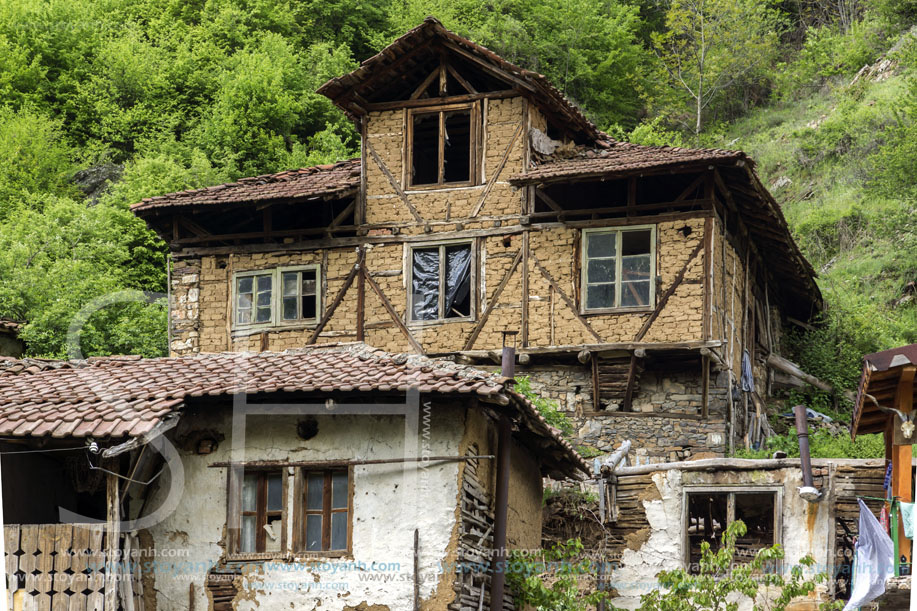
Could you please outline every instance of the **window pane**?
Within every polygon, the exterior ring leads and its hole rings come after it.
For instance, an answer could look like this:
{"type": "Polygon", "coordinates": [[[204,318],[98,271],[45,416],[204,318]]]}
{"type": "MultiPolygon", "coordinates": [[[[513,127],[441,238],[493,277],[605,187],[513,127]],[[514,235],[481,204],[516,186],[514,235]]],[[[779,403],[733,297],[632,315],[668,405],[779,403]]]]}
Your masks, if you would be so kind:
{"type": "Polygon", "coordinates": [[[626,281],[637,280],[650,280],[650,255],[633,255],[622,257],[622,280],[626,281]]]}
{"type": "Polygon", "coordinates": [[[283,296],[297,296],[298,272],[286,272],[282,274],[282,284],[283,296]]]}
{"type": "Polygon", "coordinates": [[[603,284],[601,285],[587,285],[587,296],[586,307],[590,309],[597,308],[607,308],[614,307],[614,296],[615,284],[603,284]]]}
{"type": "Polygon", "coordinates": [[[428,248],[426,249],[417,249],[413,250],[412,275],[412,316],[412,320],[436,320],[438,316],[439,282],[439,248],[428,248]]]}
{"type": "Polygon", "coordinates": [[[242,277],[237,280],[237,293],[251,293],[253,285],[253,279],[250,275],[246,277],[242,277]]]}
{"type": "Polygon", "coordinates": [[[616,233],[589,233],[587,236],[587,257],[612,257],[616,256],[616,233]]]}
{"type": "Polygon", "coordinates": [[[271,291],[262,291],[257,294],[256,304],[260,308],[266,307],[270,306],[271,300],[271,291]]]}
{"type": "Polygon", "coordinates": [[[321,510],[323,507],[323,497],[324,475],[320,473],[309,473],[307,481],[307,509],[312,510],[321,510]]]}
{"type": "Polygon", "coordinates": [[[256,539],[255,516],[242,516],[240,544],[240,551],[244,553],[251,553],[256,551],[256,539]]]}
{"type": "Polygon", "coordinates": [[[331,550],[343,550],[347,548],[347,536],[348,516],[348,512],[338,512],[331,515],[331,550]]]}
{"type": "Polygon", "coordinates": [[[312,269],[313,270],[306,270],[302,272],[302,295],[314,295],[316,292],[316,270],[312,269]]]}
{"type": "Polygon", "coordinates": [[[297,306],[298,298],[294,296],[295,297],[283,297],[282,304],[282,314],[284,320],[293,320],[297,319],[297,306]]]}
{"type": "Polygon", "coordinates": [[[279,511],[283,509],[282,482],[282,473],[272,473],[267,475],[267,511],[279,511]]]}
{"type": "Polygon", "coordinates": [[[470,243],[465,245],[447,246],[445,250],[446,258],[445,283],[445,318],[471,316],[471,280],[470,276],[472,256],[470,243]]]}
{"type": "Polygon", "coordinates": [[[251,511],[253,512],[257,510],[257,499],[259,476],[257,473],[246,473],[243,478],[242,499],[242,511],[251,511]]]}
{"type": "Polygon", "coordinates": [[[643,281],[639,282],[626,282],[622,283],[622,306],[626,307],[639,306],[644,306],[649,305],[650,284],[649,281],[643,281]]]}
{"type": "Polygon", "coordinates": [[[348,504],[349,491],[348,482],[348,473],[344,471],[332,473],[332,509],[336,509],[347,508],[348,504]]]}
{"type": "Polygon", "coordinates": [[[269,275],[262,275],[257,277],[257,289],[259,293],[265,291],[270,292],[272,288],[272,277],[269,275]]]}
{"type": "Polygon", "coordinates": [[[265,528],[265,552],[281,552],[282,517],[268,518],[267,528],[265,528]]]}
{"type": "Polygon", "coordinates": [[[622,231],[622,256],[641,254],[648,254],[651,252],[650,248],[651,230],[647,229],[646,230],[626,231],[622,231]]]}
{"type": "Polygon", "coordinates": [[[251,308],[239,308],[237,311],[237,323],[243,324],[251,322],[251,308]]]}
{"type": "Polygon", "coordinates": [[[306,515],[306,549],[309,551],[322,551],[322,515],[306,515]]]}
{"type": "Polygon", "coordinates": [[[312,295],[302,297],[302,318],[307,320],[310,319],[315,319],[317,316],[317,296],[312,295]]]}
{"type": "Polygon", "coordinates": [[[593,259],[588,261],[587,274],[587,282],[591,283],[610,282],[615,282],[615,271],[616,263],[615,259],[593,259]]]}
{"type": "Polygon", "coordinates": [[[412,167],[412,185],[434,184],[439,182],[439,113],[431,113],[429,114],[414,114],[413,119],[412,167]]]}
{"type": "Polygon", "coordinates": [[[265,322],[270,322],[271,318],[271,314],[270,307],[269,306],[265,307],[259,307],[256,311],[255,323],[256,322],[260,323],[265,322]]]}
{"type": "Polygon", "coordinates": [[[445,112],[444,181],[448,182],[466,182],[470,180],[471,112],[467,111],[445,112]]]}

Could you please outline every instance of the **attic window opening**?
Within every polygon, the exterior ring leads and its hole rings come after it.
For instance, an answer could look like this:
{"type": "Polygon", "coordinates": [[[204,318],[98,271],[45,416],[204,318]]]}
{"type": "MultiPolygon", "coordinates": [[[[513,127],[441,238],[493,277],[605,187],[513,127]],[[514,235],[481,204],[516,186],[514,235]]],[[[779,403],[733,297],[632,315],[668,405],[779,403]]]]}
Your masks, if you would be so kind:
{"type": "Polygon", "coordinates": [[[413,187],[428,187],[471,184],[475,181],[474,170],[476,131],[474,118],[476,114],[474,105],[451,106],[435,111],[410,111],[408,157],[410,161],[409,185],[413,187]]]}
{"type": "Polygon", "coordinates": [[[472,289],[473,284],[472,247],[471,243],[467,243],[433,245],[413,248],[411,254],[410,292],[409,296],[411,321],[433,321],[451,319],[466,319],[471,317],[472,289]]]}
{"type": "Polygon", "coordinates": [[[651,306],[655,299],[655,283],[651,281],[655,273],[655,226],[646,226],[619,230],[586,230],[583,235],[582,272],[584,311],[600,311],[621,308],[638,308],[651,306]]]}

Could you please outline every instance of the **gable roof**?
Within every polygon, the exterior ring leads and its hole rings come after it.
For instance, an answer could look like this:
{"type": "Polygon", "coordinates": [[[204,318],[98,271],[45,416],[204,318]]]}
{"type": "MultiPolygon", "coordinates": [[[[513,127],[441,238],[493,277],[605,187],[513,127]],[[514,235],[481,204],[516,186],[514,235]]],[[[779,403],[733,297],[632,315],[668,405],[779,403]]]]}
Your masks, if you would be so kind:
{"type": "Polygon", "coordinates": [[[353,159],[335,163],[239,179],[235,182],[147,198],[130,206],[133,212],[140,213],[153,209],[234,204],[250,202],[312,200],[344,197],[356,193],[360,182],[360,159],[353,159]]]}
{"type": "Polygon", "coordinates": [[[605,138],[604,134],[572,103],[541,74],[521,68],[507,61],[492,51],[447,29],[435,17],[427,17],[420,25],[410,30],[374,56],[362,62],[359,68],[348,74],[330,79],[318,89],[318,93],[326,96],[353,119],[366,113],[359,100],[369,98],[376,87],[386,82],[385,76],[396,72],[410,71],[417,63],[413,57],[426,47],[431,47],[434,43],[451,52],[475,62],[484,69],[501,76],[546,113],[575,133],[580,134],[593,141],[605,138]]]}
{"type": "Polygon", "coordinates": [[[588,471],[589,466],[555,428],[550,426],[527,399],[513,391],[506,378],[455,363],[418,356],[394,355],[357,343],[313,347],[279,353],[225,353],[165,358],[115,357],[93,358],[81,361],[0,360],[0,435],[16,437],[101,438],[137,437],[148,433],[161,421],[199,397],[225,397],[240,393],[255,394],[300,392],[305,393],[401,393],[413,388],[421,393],[449,396],[474,396],[494,405],[495,410],[510,408],[518,417],[519,430],[530,440],[539,440],[539,455],[552,472],[572,474],[575,470],[588,471]]]}

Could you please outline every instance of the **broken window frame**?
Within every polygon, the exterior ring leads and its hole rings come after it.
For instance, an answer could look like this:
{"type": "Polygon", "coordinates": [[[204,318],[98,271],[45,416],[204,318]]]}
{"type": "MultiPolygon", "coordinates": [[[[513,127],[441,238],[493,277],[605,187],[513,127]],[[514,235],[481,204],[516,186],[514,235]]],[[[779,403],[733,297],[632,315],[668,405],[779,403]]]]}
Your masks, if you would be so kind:
{"type": "Polygon", "coordinates": [[[405,138],[402,182],[407,190],[417,191],[474,186],[480,184],[480,174],[478,166],[478,153],[481,137],[481,115],[479,102],[471,102],[405,109],[405,138]],[[438,114],[439,122],[437,159],[438,167],[438,178],[436,183],[414,184],[413,172],[414,146],[414,119],[416,115],[438,114]],[[445,118],[447,114],[456,111],[469,111],[469,177],[467,181],[445,182],[445,118]]]}
{"type": "Polygon", "coordinates": [[[580,314],[620,313],[646,311],[652,311],[656,304],[657,242],[657,225],[650,224],[623,227],[583,229],[580,238],[580,314]],[[622,252],[623,242],[622,238],[624,233],[643,231],[650,231],[650,249],[649,254],[650,267],[649,274],[649,292],[647,305],[622,306],[623,274],[623,257],[622,252]],[[589,236],[615,234],[615,259],[614,305],[609,307],[588,308],[588,288],[589,284],[588,270],[590,258],[587,251],[589,236]]]}
{"type": "Polygon", "coordinates": [[[348,555],[352,553],[354,481],[352,466],[338,466],[330,465],[326,467],[297,468],[294,477],[294,504],[296,513],[294,521],[293,552],[300,556],[314,556],[331,557],[348,555]],[[347,535],[345,548],[331,549],[331,533],[333,514],[346,514],[347,535]],[[310,474],[319,474],[323,475],[322,510],[308,509],[308,483],[310,474]],[[322,550],[308,549],[307,531],[309,515],[318,515],[322,517],[322,550]],[[347,506],[335,508],[333,504],[333,474],[346,473],[347,481],[347,506]]]}
{"type": "Polygon", "coordinates": [[[406,245],[405,272],[407,296],[407,308],[405,313],[406,323],[411,326],[435,325],[450,322],[466,322],[475,320],[477,273],[477,252],[475,240],[457,240],[441,242],[429,242],[406,245]],[[414,278],[414,250],[425,250],[439,247],[438,317],[434,319],[414,319],[414,296],[413,292],[414,278]],[[469,315],[462,317],[444,317],[446,289],[445,283],[446,267],[446,249],[451,246],[468,246],[470,250],[469,291],[469,315]]]}
{"type": "Polygon", "coordinates": [[[290,513],[289,500],[289,478],[288,469],[282,466],[265,464],[257,466],[233,466],[228,469],[227,478],[227,528],[228,536],[227,549],[229,557],[246,558],[273,558],[280,557],[287,553],[287,541],[288,521],[290,513]],[[267,522],[268,513],[278,513],[267,511],[267,492],[266,475],[278,473],[281,477],[281,495],[283,504],[280,513],[281,520],[280,549],[272,551],[263,551],[266,544],[264,526],[267,522]],[[259,473],[259,489],[256,501],[256,550],[262,549],[262,551],[242,551],[242,519],[244,515],[252,513],[243,510],[244,479],[246,474],[259,473]]]}
{"type": "MultiPolygon", "coordinates": [[[[232,329],[241,331],[248,330],[260,330],[275,327],[285,327],[314,326],[321,320],[323,304],[323,289],[321,264],[302,265],[284,266],[266,269],[238,271],[233,274],[231,288],[232,322],[232,329]],[[283,315],[283,289],[282,282],[284,273],[308,271],[314,269],[316,280],[315,298],[316,304],[316,316],[308,319],[302,318],[284,320],[283,315]],[[252,320],[245,322],[238,322],[238,285],[241,278],[271,276],[271,320],[263,322],[256,322],[252,320]]],[[[297,296],[299,302],[297,311],[301,312],[301,287],[297,296]]]]}
{"type": "MultiPolygon", "coordinates": [[[[773,528],[774,535],[773,542],[769,545],[782,544],[782,532],[783,499],[784,487],[778,485],[758,486],[736,485],[725,485],[723,486],[687,486],[683,487],[682,510],[682,523],[684,530],[683,537],[684,555],[683,560],[686,570],[692,571],[691,558],[690,522],[689,505],[691,495],[700,494],[727,494],[727,517],[720,536],[724,533],[729,524],[735,521],[735,496],[745,494],[774,494],[774,505],[773,528]]],[[[775,567],[779,570],[780,564],[775,567]]],[[[717,549],[712,547],[713,552],[717,549]]]]}

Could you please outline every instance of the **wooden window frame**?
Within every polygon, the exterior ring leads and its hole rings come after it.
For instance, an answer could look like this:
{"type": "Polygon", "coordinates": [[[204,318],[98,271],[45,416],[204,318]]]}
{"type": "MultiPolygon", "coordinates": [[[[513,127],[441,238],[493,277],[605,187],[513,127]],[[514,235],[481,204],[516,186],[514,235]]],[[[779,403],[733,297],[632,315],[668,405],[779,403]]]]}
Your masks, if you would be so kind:
{"type": "Polygon", "coordinates": [[[230,295],[232,323],[231,327],[232,331],[260,330],[274,328],[297,327],[308,327],[317,325],[322,316],[323,302],[323,288],[321,263],[297,265],[235,272],[232,276],[230,295]],[[282,278],[284,272],[298,272],[314,269],[316,274],[316,317],[307,319],[284,320],[282,316],[282,278]],[[258,277],[261,276],[272,276],[271,303],[271,319],[267,322],[260,322],[238,323],[238,293],[238,279],[246,277],[258,277]]]}
{"type": "Polygon", "coordinates": [[[265,465],[256,467],[233,466],[227,469],[227,555],[231,558],[276,558],[284,556],[288,550],[287,533],[290,513],[289,498],[289,469],[280,465],[265,465]],[[280,550],[266,552],[262,551],[246,552],[241,551],[241,524],[243,515],[256,515],[256,550],[264,547],[266,534],[263,528],[269,514],[281,514],[280,550]],[[281,511],[268,512],[266,508],[267,502],[266,475],[278,473],[281,475],[281,479],[283,507],[281,511]],[[242,507],[242,499],[244,487],[244,478],[246,473],[259,473],[259,486],[255,512],[243,512],[242,507]]]}
{"type": "Polygon", "coordinates": [[[406,124],[402,182],[405,186],[405,191],[417,191],[476,186],[480,184],[480,177],[478,165],[478,151],[481,139],[481,117],[480,106],[478,102],[471,102],[406,109],[406,124]],[[445,166],[443,161],[445,153],[445,114],[451,111],[468,110],[470,115],[469,172],[469,180],[456,182],[445,182],[444,178],[445,166]],[[437,153],[439,174],[437,183],[413,184],[413,153],[414,119],[415,115],[435,114],[439,113],[439,140],[437,153]]]}
{"type": "Polygon", "coordinates": [[[296,468],[294,478],[293,552],[296,556],[314,557],[343,557],[352,555],[353,529],[354,470],[352,465],[344,466],[329,465],[325,467],[296,468]],[[347,512],[347,538],[346,549],[330,550],[331,525],[331,514],[347,512]],[[332,502],[331,479],[334,472],[346,472],[348,487],[348,501],[346,509],[334,509],[330,506],[332,502]],[[324,477],[323,508],[319,511],[307,509],[308,474],[322,473],[324,477]],[[322,515],[322,542],[323,550],[307,550],[306,533],[307,515],[322,515]]]}
{"type": "Polygon", "coordinates": [[[583,229],[580,239],[580,314],[587,315],[617,313],[627,313],[653,311],[656,301],[656,279],[658,250],[657,246],[657,226],[653,224],[620,227],[583,229]],[[649,292],[648,304],[644,306],[621,306],[622,276],[622,245],[621,234],[634,231],[645,231],[650,230],[650,259],[649,292]],[[588,236],[598,234],[612,234],[616,234],[615,247],[615,306],[602,308],[587,308],[587,285],[588,263],[589,259],[587,255],[588,236]]]}
{"type": "Polygon", "coordinates": [[[405,278],[407,279],[407,308],[405,314],[406,322],[409,326],[418,327],[455,322],[471,322],[475,320],[476,313],[477,259],[476,242],[472,239],[446,241],[426,242],[407,245],[406,268],[405,278]],[[430,249],[438,246],[440,259],[439,273],[438,318],[429,320],[413,320],[413,254],[414,250],[430,249]],[[444,287],[446,267],[443,263],[445,255],[445,249],[450,246],[469,246],[471,250],[471,257],[469,308],[469,315],[465,317],[442,317],[445,295],[444,287]]]}
{"type": "Polygon", "coordinates": [[[682,497],[682,517],[681,524],[684,529],[683,538],[683,562],[686,569],[690,569],[691,560],[690,556],[691,552],[689,526],[689,496],[693,494],[716,493],[727,494],[727,526],[735,521],[735,494],[774,494],[774,541],[771,545],[782,544],[783,508],[783,486],[770,485],[762,486],[751,486],[738,484],[725,486],[684,486],[682,497]]]}

